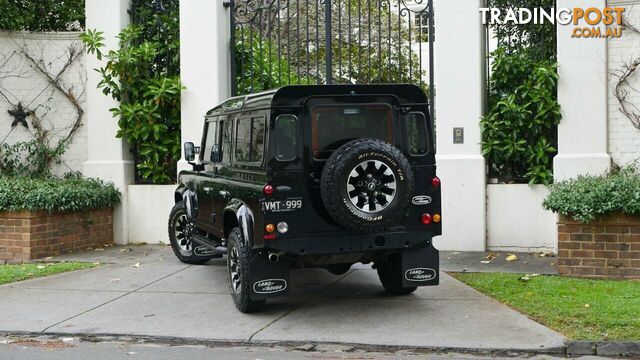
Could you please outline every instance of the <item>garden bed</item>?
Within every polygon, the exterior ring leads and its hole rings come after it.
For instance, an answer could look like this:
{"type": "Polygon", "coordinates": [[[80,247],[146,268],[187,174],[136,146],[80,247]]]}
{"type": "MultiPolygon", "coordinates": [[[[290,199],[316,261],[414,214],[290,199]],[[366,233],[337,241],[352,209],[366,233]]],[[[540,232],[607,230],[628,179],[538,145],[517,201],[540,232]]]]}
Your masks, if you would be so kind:
{"type": "Polygon", "coordinates": [[[560,214],[558,224],[558,270],[560,274],[578,277],[626,279],[640,279],[640,178],[635,168],[627,168],[599,176],[582,176],[575,179],[554,184],[544,203],[544,207],[560,214]]]}
{"type": "Polygon", "coordinates": [[[113,243],[113,208],[120,200],[120,194],[114,186],[98,180],[75,177],[66,179],[52,178],[37,179],[22,177],[0,177],[0,262],[21,262],[104,245],[113,243]]]}
{"type": "Polygon", "coordinates": [[[34,278],[47,276],[65,272],[91,268],[99,265],[97,264],[89,263],[67,262],[63,262],[61,263],[36,263],[16,265],[0,265],[0,285],[34,278]]]}
{"type": "Polygon", "coordinates": [[[0,212],[0,262],[18,262],[98,247],[113,243],[113,230],[112,209],[68,213],[60,212],[50,214],[44,211],[0,212]]]}

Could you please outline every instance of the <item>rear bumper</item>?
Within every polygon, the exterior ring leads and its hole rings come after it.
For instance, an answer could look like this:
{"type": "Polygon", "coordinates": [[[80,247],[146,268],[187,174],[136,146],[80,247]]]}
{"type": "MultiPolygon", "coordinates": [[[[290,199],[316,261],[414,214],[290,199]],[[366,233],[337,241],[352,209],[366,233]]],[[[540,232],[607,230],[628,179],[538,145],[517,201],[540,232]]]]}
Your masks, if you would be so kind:
{"type": "Polygon", "coordinates": [[[438,234],[422,231],[405,231],[403,232],[398,232],[375,234],[365,234],[334,236],[330,235],[319,237],[314,237],[290,239],[280,239],[272,241],[265,241],[264,248],[291,254],[300,255],[319,255],[349,253],[354,253],[389,250],[402,250],[412,248],[424,243],[438,234]]]}

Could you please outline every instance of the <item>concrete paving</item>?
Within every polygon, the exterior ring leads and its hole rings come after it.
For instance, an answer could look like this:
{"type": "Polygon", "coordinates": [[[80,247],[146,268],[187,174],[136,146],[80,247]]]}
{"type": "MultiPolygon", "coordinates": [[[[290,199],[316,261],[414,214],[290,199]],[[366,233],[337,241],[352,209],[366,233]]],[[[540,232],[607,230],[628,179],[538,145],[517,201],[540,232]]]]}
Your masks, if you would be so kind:
{"type": "Polygon", "coordinates": [[[359,265],[343,276],[335,276],[320,268],[292,271],[290,297],[269,301],[263,312],[247,315],[237,311],[228,292],[224,259],[215,259],[203,266],[191,266],[179,263],[167,246],[144,246],[127,248],[116,247],[53,259],[78,260],[109,263],[98,268],[63,274],[0,286],[0,331],[22,331],[55,334],[112,334],[264,343],[269,342],[319,342],[421,347],[472,349],[494,349],[543,351],[562,347],[565,340],[563,336],[492,300],[443,273],[440,286],[420,289],[414,294],[403,297],[393,297],[385,294],[374,271],[365,265],[359,265]]]}
{"type": "Polygon", "coordinates": [[[555,267],[557,259],[550,254],[538,253],[505,252],[503,251],[481,252],[453,252],[449,251],[440,253],[441,265],[441,270],[448,272],[496,272],[511,273],[534,274],[543,274],[558,275],[557,271],[555,267]],[[507,256],[511,254],[517,255],[517,261],[506,261],[507,256]]]}

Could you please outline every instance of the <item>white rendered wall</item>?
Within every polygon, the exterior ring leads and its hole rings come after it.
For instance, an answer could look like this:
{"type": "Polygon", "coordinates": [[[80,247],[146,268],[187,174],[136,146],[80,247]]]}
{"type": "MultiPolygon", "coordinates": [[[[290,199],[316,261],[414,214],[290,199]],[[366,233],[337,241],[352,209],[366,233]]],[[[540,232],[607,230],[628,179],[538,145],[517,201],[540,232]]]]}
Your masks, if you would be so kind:
{"type": "Polygon", "coordinates": [[[438,86],[436,101],[437,156],[438,175],[442,180],[443,235],[434,242],[440,250],[458,250],[481,251],[486,249],[485,161],[481,154],[481,137],[479,124],[484,108],[485,74],[484,58],[485,54],[484,33],[479,9],[484,3],[480,0],[459,1],[443,0],[435,0],[437,32],[439,39],[435,43],[436,70],[435,75],[438,86]],[[464,127],[464,144],[453,144],[453,127],[464,127]]]}
{"type": "MultiPolygon", "coordinates": [[[[607,48],[606,39],[585,38],[571,38],[572,26],[557,26],[557,36],[558,58],[559,70],[558,97],[562,110],[562,119],[558,129],[558,154],[554,160],[554,176],[557,181],[575,177],[581,174],[599,174],[609,170],[610,158],[607,152],[607,48]]],[[[606,0],[558,0],[557,8],[591,7],[602,8],[606,6],[606,0]]],[[[582,19],[580,26],[587,26],[582,19]]]]}
{"type": "MultiPolygon", "coordinates": [[[[0,144],[4,138],[4,143],[9,145],[34,140],[33,117],[26,118],[30,128],[27,129],[20,125],[12,130],[11,125],[14,118],[7,113],[20,102],[28,110],[32,110],[41,121],[43,128],[51,133],[50,145],[55,146],[66,131],[77,119],[77,113],[74,107],[62,93],[50,86],[44,75],[34,69],[22,53],[25,52],[37,61],[42,60],[48,72],[54,75],[58,74],[67,61],[70,48],[80,53],[79,58],[59,77],[66,87],[74,89],[73,93],[77,96],[82,108],[86,108],[84,92],[86,87],[86,77],[84,47],[79,38],[80,32],[35,33],[31,32],[0,32],[0,90],[4,96],[0,96],[0,144]]],[[[87,126],[82,126],[75,134],[68,148],[62,157],[62,164],[53,166],[53,174],[60,175],[73,171],[81,171],[83,164],[87,159],[87,126]]],[[[82,121],[86,125],[86,116],[82,121]]]]}
{"type": "MultiPolygon", "coordinates": [[[[633,59],[640,57],[640,35],[625,29],[621,38],[610,38],[607,43],[608,51],[608,65],[609,77],[608,116],[608,149],[613,162],[621,166],[636,162],[636,166],[640,158],[640,130],[634,127],[631,122],[620,110],[620,104],[614,95],[614,89],[619,79],[616,75],[633,59]]],[[[624,14],[626,21],[640,28],[640,0],[621,0],[619,1],[609,1],[609,6],[623,6],[626,10],[624,14]]],[[[630,103],[640,106],[640,82],[640,73],[629,79],[629,86],[624,88],[628,91],[627,99],[630,103]]]]}
{"type": "Polygon", "coordinates": [[[131,225],[129,228],[129,242],[134,244],[147,243],[169,243],[167,226],[168,222],[169,214],[174,204],[174,194],[176,187],[175,185],[128,185],[128,192],[129,222],[131,225]]]}
{"type": "MultiPolygon", "coordinates": [[[[189,141],[199,145],[201,141],[204,115],[210,109],[221,103],[231,95],[230,58],[230,26],[229,9],[224,7],[222,1],[207,0],[180,1],[180,39],[181,43],[180,54],[181,76],[182,83],[185,87],[181,95],[181,135],[183,143],[189,141]]],[[[191,168],[183,159],[178,163],[178,170],[191,168]]]]}
{"type": "Polygon", "coordinates": [[[557,230],[556,225],[557,215],[550,211],[544,210],[541,205],[544,199],[549,194],[548,187],[541,185],[530,186],[526,184],[489,184],[487,188],[487,250],[508,251],[521,251],[525,252],[532,251],[557,251],[557,230]]]}
{"type": "MultiPolygon", "coordinates": [[[[87,110],[88,160],[84,163],[83,172],[86,176],[96,177],[111,181],[115,184],[122,193],[122,200],[121,205],[117,207],[114,213],[114,238],[117,244],[128,244],[128,208],[127,186],[133,182],[134,178],[133,163],[127,143],[121,139],[116,138],[119,124],[108,109],[119,106],[117,102],[96,89],[101,77],[96,71],[87,71],[87,110]]],[[[96,29],[104,32],[106,51],[117,49],[117,36],[121,29],[129,24],[129,15],[127,11],[129,4],[128,0],[86,0],[86,29],[96,29]]],[[[95,56],[88,55],[86,67],[92,69],[104,66],[104,61],[98,61],[95,56]]]]}

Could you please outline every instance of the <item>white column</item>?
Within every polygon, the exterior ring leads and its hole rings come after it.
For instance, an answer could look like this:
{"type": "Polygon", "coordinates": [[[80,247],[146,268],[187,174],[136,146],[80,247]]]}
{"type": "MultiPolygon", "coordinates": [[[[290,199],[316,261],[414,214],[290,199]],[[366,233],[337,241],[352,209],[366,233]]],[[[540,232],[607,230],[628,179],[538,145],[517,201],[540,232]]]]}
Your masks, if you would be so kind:
{"type": "MultiPolygon", "coordinates": [[[[554,160],[554,176],[556,181],[575,177],[581,174],[599,174],[609,170],[610,158],[607,152],[607,52],[606,39],[585,38],[571,38],[574,25],[558,25],[557,30],[557,39],[559,72],[558,97],[562,113],[562,119],[558,129],[558,154],[554,160]]],[[[606,0],[558,0],[557,8],[584,8],[595,7],[601,9],[606,6],[606,0]]],[[[592,27],[582,20],[580,26],[592,27]]]]}
{"type": "MultiPolygon", "coordinates": [[[[127,186],[134,181],[133,164],[127,143],[122,139],[115,138],[118,128],[117,119],[114,118],[108,109],[118,106],[118,102],[96,89],[100,79],[100,75],[91,69],[102,67],[105,62],[98,61],[93,55],[87,55],[87,85],[86,99],[87,103],[86,120],[88,139],[88,159],[83,166],[84,175],[112,181],[123,194],[121,205],[116,208],[114,214],[114,238],[117,244],[128,244],[128,233],[127,186]]],[[[104,32],[106,50],[117,49],[117,36],[121,29],[127,26],[129,22],[129,16],[127,12],[129,5],[129,0],[106,1],[102,0],[86,0],[86,29],[94,29],[104,32]]]]}
{"type": "Polygon", "coordinates": [[[442,180],[443,236],[435,241],[438,248],[444,250],[484,251],[486,247],[486,190],[485,161],[481,153],[481,136],[479,123],[484,110],[485,75],[485,39],[479,8],[483,6],[483,0],[456,1],[446,0],[436,0],[435,13],[439,37],[435,44],[436,70],[436,118],[438,175],[442,180]],[[454,144],[453,134],[455,128],[464,128],[464,144],[454,144]]]}
{"type": "MultiPolygon", "coordinates": [[[[180,2],[180,37],[181,45],[180,52],[181,78],[184,89],[181,95],[181,131],[182,143],[190,141],[200,145],[203,126],[203,118],[206,112],[226,99],[231,96],[230,57],[230,9],[223,6],[223,0],[190,0],[180,2]]],[[[178,170],[190,168],[184,159],[180,159],[178,170]]]]}

